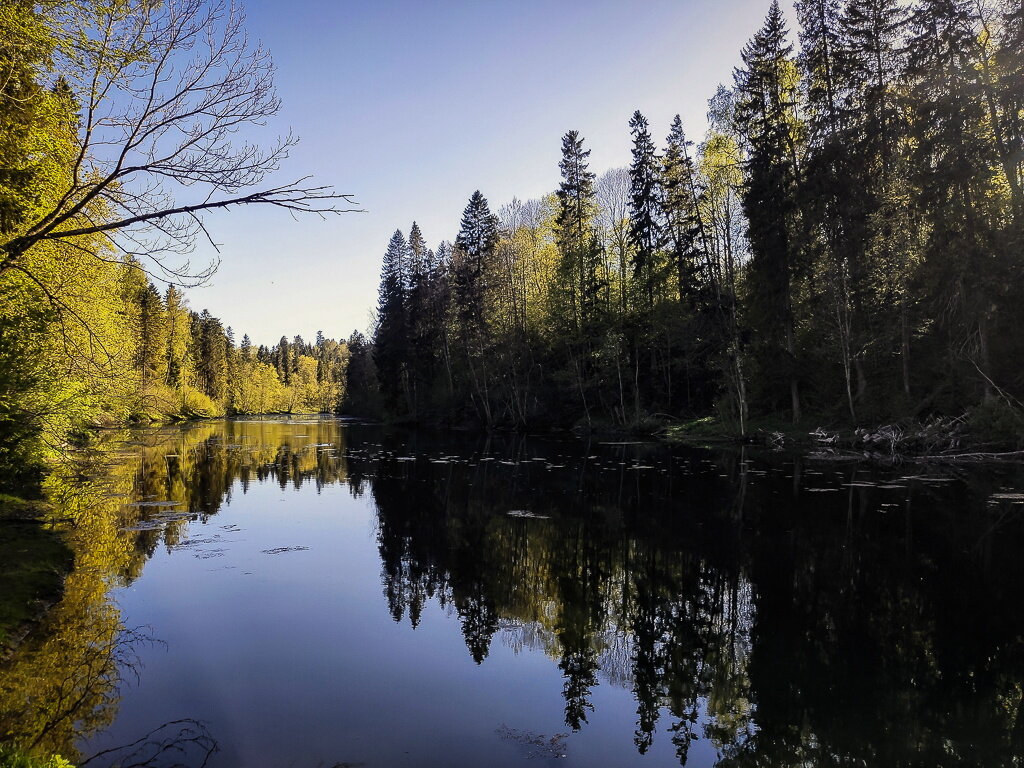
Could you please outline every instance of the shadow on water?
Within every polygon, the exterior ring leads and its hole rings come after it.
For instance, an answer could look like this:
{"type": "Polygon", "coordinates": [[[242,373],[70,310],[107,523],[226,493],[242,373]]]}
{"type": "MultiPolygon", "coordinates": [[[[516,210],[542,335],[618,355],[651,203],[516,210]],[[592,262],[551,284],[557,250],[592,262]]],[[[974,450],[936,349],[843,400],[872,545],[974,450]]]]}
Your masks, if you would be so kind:
{"type": "MultiPolygon", "coordinates": [[[[481,439],[343,425],[335,420],[228,421],[119,434],[86,482],[78,472],[55,473],[49,489],[76,556],[76,566],[45,630],[19,651],[0,677],[0,727],[5,739],[30,749],[82,759],[73,746],[111,723],[123,684],[132,673],[131,646],[147,638],[125,630],[108,592],[139,577],[148,558],[161,547],[203,546],[185,538],[188,523],[213,517],[232,497],[262,482],[312,492],[340,483],[374,503],[383,595],[394,621],[416,629],[429,602],[437,603],[459,624],[471,662],[485,666],[495,643],[548,655],[562,674],[566,733],[545,736],[501,726],[497,736],[522,745],[525,756],[560,757],[567,735],[587,729],[599,680],[629,690],[635,702],[634,749],[644,755],[657,738],[670,738],[678,763],[686,764],[695,741],[711,742],[720,766],[1016,766],[1024,756],[1024,557],[1024,479],[1015,468],[973,468],[966,475],[914,466],[886,469],[784,456],[507,436],[481,439]]],[[[125,765],[165,754],[176,737],[199,751],[181,764],[205,765],[216,746],[213,735],[191,720],[158,728],[121,752],[98,755],[88,765],[125,765]]],[[[213,539],[200,554],[218,556],[213,539]]]]}

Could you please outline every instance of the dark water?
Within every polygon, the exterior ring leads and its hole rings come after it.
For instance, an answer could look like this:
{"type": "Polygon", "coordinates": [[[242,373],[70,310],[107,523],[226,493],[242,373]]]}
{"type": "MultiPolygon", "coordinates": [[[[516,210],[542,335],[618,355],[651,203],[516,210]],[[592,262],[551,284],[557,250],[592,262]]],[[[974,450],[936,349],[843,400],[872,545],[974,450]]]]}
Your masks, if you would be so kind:
{"type": "Polygon", "coordinates": [[[0,676],[0,725],[11,739],[81,759],[103,752],[87,765],[356,766],[1019,766],[1024,760],[1024,479],[1015,468],[953,468],[910,463],[894,468],[775,455],[518,437],[482,438],[399,433],[324,419],[219,423],[127,434],[93,473],[56,479],[51,489],[74,533],[78,566],[44,636],[24,649],[0,676]]]}

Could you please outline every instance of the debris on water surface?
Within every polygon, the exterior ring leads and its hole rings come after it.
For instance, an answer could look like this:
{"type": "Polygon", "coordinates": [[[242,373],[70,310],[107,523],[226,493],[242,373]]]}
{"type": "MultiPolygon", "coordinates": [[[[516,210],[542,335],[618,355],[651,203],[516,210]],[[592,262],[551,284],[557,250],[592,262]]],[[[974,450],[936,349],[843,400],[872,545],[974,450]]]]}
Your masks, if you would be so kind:
{"type": "Polygon", "coordinates": [[[188,520],[192,516],[190,512],[183,510],[169,510],[158,512],[149,516],[144,520],[139,521],[133,525],[122,528],[123,531],[142,531],[161,530],[168,524],[183,520],[188,520]]]}
{"type": "Polygon", "coordinates": [[[137,502],[131,503],[126,506],[133,507],[171,507],[183,505],[183,502],[177,501],[141,501],[137,502]]]}
{"type": "Polygon", "coordinates": [[[201,550],[195,553],[194,557],[198,559],[209,559],[223,557],[226,552],[222,549],[213,549],[211,550],[201,550]]]}
{"type": "Polygon", "coordinates": [[[520,518],[541,519],[549,519],[549,516],[537,514],[527,510],[512,510],[506,513],[507,515],[520,518]]]}
{"type": "Polygon", "coordinates": [[[527,757],[547,759],[556,758],[566,758],[566,743],[569,733],[556,733],[550,737],[527,730],[514,729],[502,724],[495,732],[500,738],[518,743],[529,748],[527,757]]]}
{"type": "Polygon", "coordinates": [[[989,503],[993,503],[999,501],[1008,501],[1015,504],[1024,504],[1024,493],[1002,493],[992,494],[989,498],[989,503]]]}
{"type": "Polygon", "coordinates": [[[283,547],[280,547],[263,550],[260,551],[264,554],[271,554],[271,555],[295,551],[302,551],[309,550],[309,547],[305,546],[287,546],[283,547]]]}

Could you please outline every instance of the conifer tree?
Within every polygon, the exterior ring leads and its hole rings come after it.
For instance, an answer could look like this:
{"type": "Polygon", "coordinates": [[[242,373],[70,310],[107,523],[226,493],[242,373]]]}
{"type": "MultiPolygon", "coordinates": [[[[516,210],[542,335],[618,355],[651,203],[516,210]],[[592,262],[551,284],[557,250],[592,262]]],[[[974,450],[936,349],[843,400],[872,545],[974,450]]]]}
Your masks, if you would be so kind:
{"type": "Polygon", "coordinates": [[[601,307],[600,294],[606,283],[601,274],[601,255],[600,242],[594,228],[596,206],[594,185],[595,174],[589,170],[588,159],[591,151],[583,149],[583,139],[577,131],[570,131],[562,138],[562,158],[559,164],[562,178],[557,194],[558,207],[555,221],[557,246],[559,251],[559,291],[568,303],[563,315],[570,331],[577,332],[596,320],[601,307]]]}
{"type": "Polygon", "coordinates": [[[396,414],[401,407],[402,397],[406,386],[408,347],[407,300],[404,276],[409,259],[407,242],[401,230],[396,230],[389,243],[383,261],[377,307],[377,324],[373,345],[373,355],[382,395],[387,406],[396,414]]]}
{"type": "Polygon", "coordinates": [[[274,355],[275,365],[279,378],[286,386],[290,384],[291,374],[292,370],[290,345],[286,336],[282,336],[274,351],[274,355]]]}
{"type": "Polygon", "coordinates": [[[184,383],[187,352],[189,343],[189,312],[182,292],[173,285],[168,285],[164,298],[164,305],[167,321],[166,340],[167,338],[166,383],[172,387],[177,387],[184,383]]]}
{"type": "Polygon", "coordinates": [[[428,249],[424,237],[418,225],[414,220],[410,229],[408,243],[409,262],[406,277],[406,289],[411,293],[416,284],[422,280],[427,268],[426,262],[428,249]]]}
{"type": "Polygon", "coordinates": [[[905,396],[910,394],[909,264],[913,247],[909,234],[917,229],[907,208],[908,136],[903,99],[904,87],[906,6],[901,0],[849,0],[839,20],[843,53],[837,75],[841,95],[843,167],[838,171],[845,183],[837,195],[845,215],[843,232],[835,234],[861,263],[859,272],[850,276],[856,309],[850,338],[857,348],[851,358],[858,373],[856,400],[864,397],[867,384],[865,370],[869,366],[884,385],[893,358],[900,361],[899,376],[905,396]]]}
{"type": "Polygon", "coordinates": [[[797,156],[795,114],[797,77],[785,22],[778,0],[773,0],[765,23],[742,51],[744,67],[736,71],[735,80],[738,93],[737,121],[748,148],[746,184],[743,197],[744,210],[747,217],[751,256],[748,273],[749,301],[752,324],[762,329],[759,361],[768,399],[774,401],[786,389],[793,421],[799,421],[801,413],[796,331],[795,282],[800,271],[798,235],[795,224],[796,206],[797,156]]]}
{"type": "Polygon", "coordinates": [[[498,240],[498,219],[491,211],[485,197],[477,190],[472,195],[463,213],[460,229],[455,242],[458,258],[453,270],[453,299],[460,323],[467,332],[484,328],[488,271],[498,240]]]}
{"type": "Polygon", "coordinates": [[[710,256],[710,248],[702,219],[699,213],[699,194],[695,177],[696,171],[690,152],[691,142],[687,140],[679,114],[673,120],[666,141],[666,148],[661,167],[661,187],[667,245],[675,278],[677,296],[680,304],[692,298],[695,292],[698,272],[702,270],[704,283],[710,287],[717,286],[716,276],[707,260],[710,256]]]}
{"type": "Polygon", "coordinates": [[[851,174],[848,134],[842,94],[843,44],[839,0],[801,0],[795,5],[800,27],[801,54],[798,58],[803,89],[807,134],[807,143],[799,194],[803,239],[808,259],[813,261],[822,297],[822,313],[834,321],[823,325],[821,332],[828,339],[827,350],[836,350],[842,366],[847,404],[851,418],[856,423],[855,396],[852,382],[860,314],[858,293],[865,281],[864,236],[860,206],[852,204],[858,191],[848,187],[851,174]]]}
{"type": "Polygon", "coordinates": [[[994,171],[996,161],[987,134],[986,116],[978,77],[974,9],[966,0],[920,0],[910,12],[907,75],[909,80],[913,147],[912,165],[917,207],[927,228],[923,265],[926,290],[935,303],[930,311],[945,320],[948,363],[955,368],[962,359],[986,393],[990,392],[989,332],[991,295],[1000,282],[998,266],[993,257],[998,251],[989,220],[996,181],[994,171]],[[986,285],[986,278],[996,280],[986,285]]]}
{"type": "Polygon", "coordinates": [[[141,375],[143,387],[152,382],[163,382],[167,375],[166,365],[167,323],[162,299],[155,286],[147,282],[145,287],[141,291],[138,299],[139,307],[138,339],[136,350],[136,365],[141,375]]]}
{"type": "Polygon", "coordinates": [[[653,311],[656,290],[661,278],[659,266],[660,250],[663,242],[662,213],[659,203],[661,193],[658,164],[654,142],[648,129],[648,120],[637,110],[628,123],[633,137],[632,160],[629,171],[630,179],[630,214],[629,235],[633,250],[633,279],[648,314],[653,311]]]}

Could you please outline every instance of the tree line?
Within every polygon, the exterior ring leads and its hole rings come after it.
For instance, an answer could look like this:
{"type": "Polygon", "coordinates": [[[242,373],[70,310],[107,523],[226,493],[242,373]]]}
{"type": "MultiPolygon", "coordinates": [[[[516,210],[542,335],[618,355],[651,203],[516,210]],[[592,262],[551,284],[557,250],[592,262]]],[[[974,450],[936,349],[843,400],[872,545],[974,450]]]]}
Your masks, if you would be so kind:
{"type": "Polygon", "coordinates": [[[494,212],[479,190],[470,197],[455,241],[429,250],[417,225],[392,237],[384,257],[371,353],[382,406],[393,418],[522,427],[541,424],[642,426],[654,419],[718,414],[746,434],[751,416],[782,415],[798,423],[807,415],[838,423],[972,413],[976,421],[1022,426],[1019,398],[1024,394],[1021,257],[1024,185],[1024,10],[1014,1],[920,0],[798,0],[795,41],[777,1],[772,2],[763,25],[743,49],[730,86],[721,86],[708,103],[708,132],[694,145],[677,115],[660,147],[645,116],[636,111],[628,122],[632,144],[631,165],[597,176],[590,168],[590,152],[577,130],[563,135],[559,190],[539,200],[514,201],[494,212]]]}

